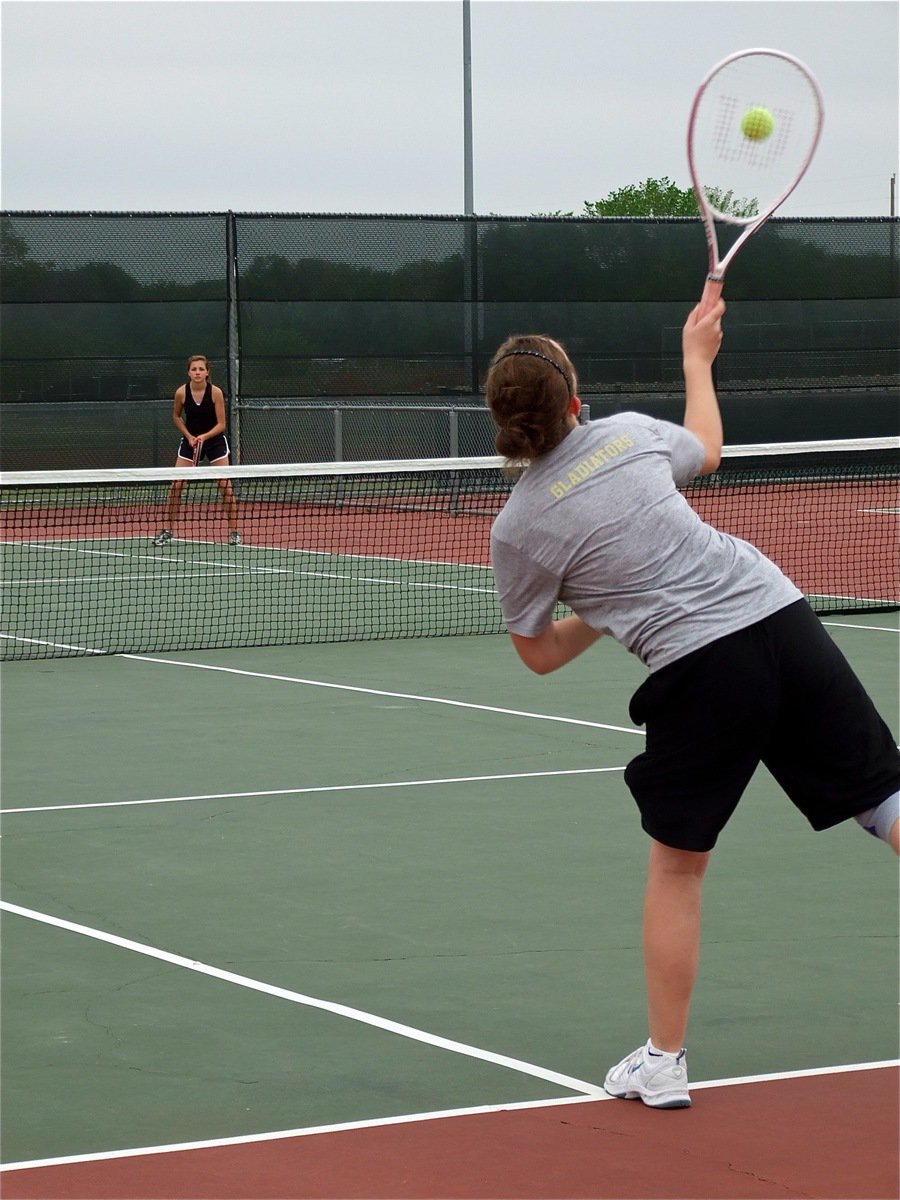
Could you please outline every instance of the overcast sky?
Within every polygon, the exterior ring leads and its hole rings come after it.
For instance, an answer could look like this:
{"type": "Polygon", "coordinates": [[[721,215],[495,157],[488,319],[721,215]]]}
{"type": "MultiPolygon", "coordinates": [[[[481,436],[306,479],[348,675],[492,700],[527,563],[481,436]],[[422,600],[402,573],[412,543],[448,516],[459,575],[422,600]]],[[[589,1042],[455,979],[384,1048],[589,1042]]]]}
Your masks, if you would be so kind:
{"type": "MultiPolygon", "coordinates": [[[[2,7],[2,208],[16,210],[313,212],[456,214],[464,211],[462,0],[4,0],[2,7]]],[[[821,216],[887,215],[891,174],[898,171],[898,4],[888,0],[471,0],[475,212],[514,215],[574,210],[618,187],[665,175],[689,187],[684,142],[691,97],[705,71],[731,51],[761,45],[787,50],[807,62],[819,79],[826,103],[825,129],[815,162],[782,214],[821,216]]]]}

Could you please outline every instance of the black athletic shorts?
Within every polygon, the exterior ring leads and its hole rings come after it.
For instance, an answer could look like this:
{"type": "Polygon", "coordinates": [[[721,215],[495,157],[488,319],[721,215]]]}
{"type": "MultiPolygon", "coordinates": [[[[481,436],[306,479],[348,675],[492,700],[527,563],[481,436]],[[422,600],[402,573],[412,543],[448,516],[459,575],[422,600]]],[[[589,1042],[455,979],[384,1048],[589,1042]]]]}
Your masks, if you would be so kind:
{"type": "MultiPolygon", "coordinates": [[[[199,461],[207,460],[212,463],[230,455],[227,437],[223,434],[202,442],[199,461]]],[[[193,461],[193,448],[187,440],[183,438],[180,443],[178,451],[178,457],[193,461]]]]}
{"type": "Polygon", "coordinates": [[[681,850],[710,851],[761,761],[816,831],[828,828],[875,806],[900,787],[900,750],[857,677],[804,599],[747,628],[726,636],[651,674],[633,695],[629,710],[633,722],[646,726],[646,749],[627,766],[625,779],[640,810],[643,829],[656,840],[681,850]]]}

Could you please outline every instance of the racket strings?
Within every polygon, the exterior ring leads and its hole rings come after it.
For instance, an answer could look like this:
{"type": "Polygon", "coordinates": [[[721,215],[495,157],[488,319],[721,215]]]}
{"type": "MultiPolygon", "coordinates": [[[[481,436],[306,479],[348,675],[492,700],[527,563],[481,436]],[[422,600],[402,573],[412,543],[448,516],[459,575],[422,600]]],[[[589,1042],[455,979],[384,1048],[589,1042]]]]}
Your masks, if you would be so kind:
{"type": "Polygon", "coordinates": [[[789,150],[795,119],[794,110],[778,105],[770,107],[774,125],[772,136],[762,141],[755,141],[743,135],[740,129],[741,116],[748,106],[745,100],[733,95],[721,95],[719,99],[718,114],[714,122],[712,132],[712,150],[717,160],[729,163],[745,162],[750,166],[765,170],[789,150]]]}

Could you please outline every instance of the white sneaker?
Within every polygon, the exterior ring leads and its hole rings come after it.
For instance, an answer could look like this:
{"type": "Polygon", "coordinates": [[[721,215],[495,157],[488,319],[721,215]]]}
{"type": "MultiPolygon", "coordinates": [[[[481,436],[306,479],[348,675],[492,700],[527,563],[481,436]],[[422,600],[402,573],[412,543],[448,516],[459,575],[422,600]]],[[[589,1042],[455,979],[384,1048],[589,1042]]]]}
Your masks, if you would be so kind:
{"type": "Polygon", "coordinates": [[[618,1098],[642,1100],[644,1104],[656,1108],[668,1108],[689,1107],[691,1103],[688,1087],[686,1052],[683,1048],[677,1056],[668,1054],[658,1055],[650,1053],[649,1043],[637,1049],[610,1070],[605,1079],[604,1088],[611,1095],[618,1098]]]}
{"type": "Polygon", "coordinates": [[[237,530],[232,530],[229,535],[228,544],[233,546],[237,546],[242,544],[241,534],[237,530]]]}
{"type": "Polygon", "coordinates": [[[160,546],[165,544],[172,540],[172,532],[166,529],[162,529],[152,541],[152,545],[160,546]]]}

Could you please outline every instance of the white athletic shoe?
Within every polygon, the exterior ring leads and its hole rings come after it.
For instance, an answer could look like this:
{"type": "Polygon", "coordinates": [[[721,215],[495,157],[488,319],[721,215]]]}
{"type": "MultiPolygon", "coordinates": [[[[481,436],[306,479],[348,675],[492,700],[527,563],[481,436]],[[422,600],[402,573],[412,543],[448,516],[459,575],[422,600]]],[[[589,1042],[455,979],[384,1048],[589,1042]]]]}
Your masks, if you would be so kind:
{"type": "Polygon", "coordinates": [[[172,532],[166,529],[162,529],[151,542],[157,546],[161,546],[172,540],[172,532]]]}
{"type": "Polygon", "coordinates": [[[637,1049],[610,1070],[605,1079],[604,1088],[611,1095],[617,1098],[642,1100],[644,1104],[656,1108],[670,1108],[687,1107],[691,1105],[688,1084],[686,1052],[683,1048],[678,1055],[656,1055],[650,1053],[649,1043],[637,1049]]]}
{"type": "Polygon", "coordinates": [[[229,534],[228,544],[232,546],[237,546],[242,544],[241,534],[237,530],[232,530],[229,534]]]}

